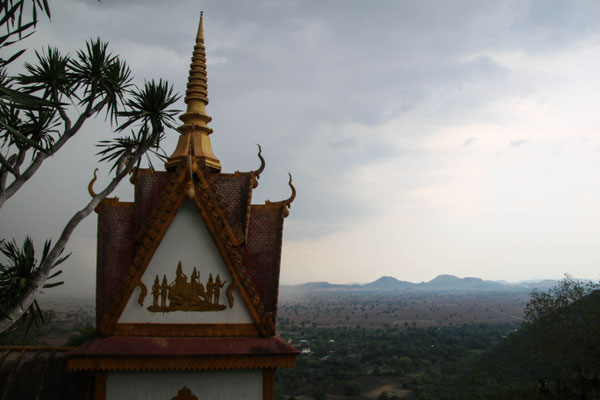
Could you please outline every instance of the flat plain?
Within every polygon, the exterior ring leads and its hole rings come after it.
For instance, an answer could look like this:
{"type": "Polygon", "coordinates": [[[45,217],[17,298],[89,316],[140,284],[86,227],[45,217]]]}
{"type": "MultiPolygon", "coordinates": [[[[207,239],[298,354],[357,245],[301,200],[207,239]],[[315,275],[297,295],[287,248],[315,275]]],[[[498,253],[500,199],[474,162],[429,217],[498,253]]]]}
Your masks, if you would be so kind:
{"type": "Polygon", "coordinates": [[[367,328],[392,327],[406,328],[410,327],[421,328],[487,323],[492,324],[522,322],[524,305],[530,298],[529,291],[509,291],[469,292],[465,291],[431,292],[321,290],[281,292],[279,301],[278,316],[281,327],[290,325],[328,327],[354,327],[358,326],[367,328]]]}

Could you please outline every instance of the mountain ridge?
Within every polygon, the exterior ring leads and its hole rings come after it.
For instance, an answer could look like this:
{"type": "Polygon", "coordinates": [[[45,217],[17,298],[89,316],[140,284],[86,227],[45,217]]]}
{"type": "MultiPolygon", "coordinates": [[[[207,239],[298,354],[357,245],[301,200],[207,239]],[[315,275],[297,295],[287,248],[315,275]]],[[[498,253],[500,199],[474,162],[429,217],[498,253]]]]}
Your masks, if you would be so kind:
{"type": "Polygon", "coordinates": [[[416,283],[400,280],[391,276],[382,276],[374,281],[363,284],[344,284],[330,283],[325,281],[311,282],[295,285],[281,285],[281,289],[286,290],[291,290],[310,291],[314,290],[321,291],[332,290],[391,291],[482,291],[507,290],[521,290],[544,289],[549,288],[555,285],[557,281],[549,279],[531,280],[514,283],[510,283],[505,281],[496,281],[486,280],[476,277],[468,277],[460,278],[456,276],[448,274],[441,274],[427,282],[416,283]]]}

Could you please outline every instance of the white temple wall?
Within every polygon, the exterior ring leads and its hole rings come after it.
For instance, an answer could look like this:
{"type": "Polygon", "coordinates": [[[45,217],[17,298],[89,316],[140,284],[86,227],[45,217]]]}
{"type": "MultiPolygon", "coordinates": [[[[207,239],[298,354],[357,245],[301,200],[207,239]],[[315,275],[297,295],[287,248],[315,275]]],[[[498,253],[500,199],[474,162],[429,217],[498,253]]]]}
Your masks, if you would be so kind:
{"type": "Polygon", "coordinates": [[[106,400],[158,400],[173,399],[185,385],[199,399],[223,400],[230,399],[263,400],[263,383],[262,370],[233,370],[231,371],[164,371],[108,372],[106,382],[106,400]]]}
{"type": "Polygon", "coordinates": [[[178,212],[161,242],[141,279],[148,291],[144,301],[144,305],[140,306],[137,300],[141,290],[138,286],[134,291],[119,319],[118,323],[187,323],[200,324],[223,323],[250,323],[254,322],[243,300],[236,289],[233,291],[234,303],[230,309],[226,294],[226,289],[232,281],[226,266],[211,237],[199,212],[193,203],[186,200],[178,212]],[[157,274],[161,283],[165,274],[170,284],[174,281],[177,266],[180,261],[182,265],[183,272],[187,277],[187,282],[191,280],[192,271],[195,266],[200,274],[200,282],[205,285],[211,273],[214,280],[218,274],[222,281],[227,281],[220,292],[219,303],[226,306],[224,310],[218,311],[184,311],[152,312],[147,309],[153,302],[152,288],[157,274]]]}

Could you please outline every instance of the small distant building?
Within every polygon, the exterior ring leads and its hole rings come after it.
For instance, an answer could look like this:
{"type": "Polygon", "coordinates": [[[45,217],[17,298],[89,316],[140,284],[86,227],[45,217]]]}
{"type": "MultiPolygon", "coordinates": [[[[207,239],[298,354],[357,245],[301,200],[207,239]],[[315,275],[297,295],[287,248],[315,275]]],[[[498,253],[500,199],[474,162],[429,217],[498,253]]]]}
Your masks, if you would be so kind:
{"type": "Polygon", "coordinates": [[[98,205],[96,324],[99,337],[72,351],[45,352],[41,349],[5,349],[0,369],[8,369],[9,375],[0,374],[0,381],[13,386],[0,388],[3,398],[92,398],[96,400],[167,399],[176,400],[221,399],[273,399],[276,368],[295,367],[298,351],[276,335],[276,324],[283,223],[296,193],[290,178],[291,198],[281,201],[252,204],[252,195],[265,164],[259,151],[260,168],[249,172],[222,173],[219,159],[214,155],[209,136],[213,130],[206,125],[212,120],[204,111],[208,102],[203,23],[201,16],[185,98],[188,110],[180,117],[183,122],[177,147],[165,164],[166,171],[136,170],[132,178],[136,194],[133,202],[121,202],[118,198],[106,199],[98,205]],[[35,373],[60,375],[76,389],[70,392],[45,379],[59,397],[41,388],[28,388],[23,377],[29,374],[31,387],[37,384],[35,373]],[[20,396],[29,389],[33,397],[20,396]]]}

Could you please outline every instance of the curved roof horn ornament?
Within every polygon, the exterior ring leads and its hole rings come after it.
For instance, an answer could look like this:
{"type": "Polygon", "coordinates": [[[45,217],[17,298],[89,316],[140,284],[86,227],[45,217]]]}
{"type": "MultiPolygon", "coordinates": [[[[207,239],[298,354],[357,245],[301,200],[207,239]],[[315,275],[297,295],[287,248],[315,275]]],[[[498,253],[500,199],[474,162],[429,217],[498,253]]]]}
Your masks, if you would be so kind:
{"type": "Polygon", "coordinates": [[[88,185],[88,191],[91,197],[93,198],[97,196],[93,188],[94,184],[97,179],[97,176],[98,168],[95,168],[93,173],[93,177],[91,180],[88,185]]]}
{"type": "Polygon", "coordinates": [[[289,183],[288,183],[292,191],[291,197],[284,201],[284,217],[287,217],[289,214],[289,208],[291,207],[291,203],[295,200],[296,196],[296,190],[293,184],[292,183],[292,177],[291,173],[288,173],[289,177],[289,183]]]}
{"type": "Polygon", "coordinates": [[[264,171],[265,167],[266,164],[264,159],[262,156],[262,148],[259,143],[257,145],[259,150],[258,155],[259,158],[261,163],[260,167],[255,171],[252,171],[252,187],[253,189],[257,187],[258,185],[258,179],[260,179],[260,174],[264,171]]]}

